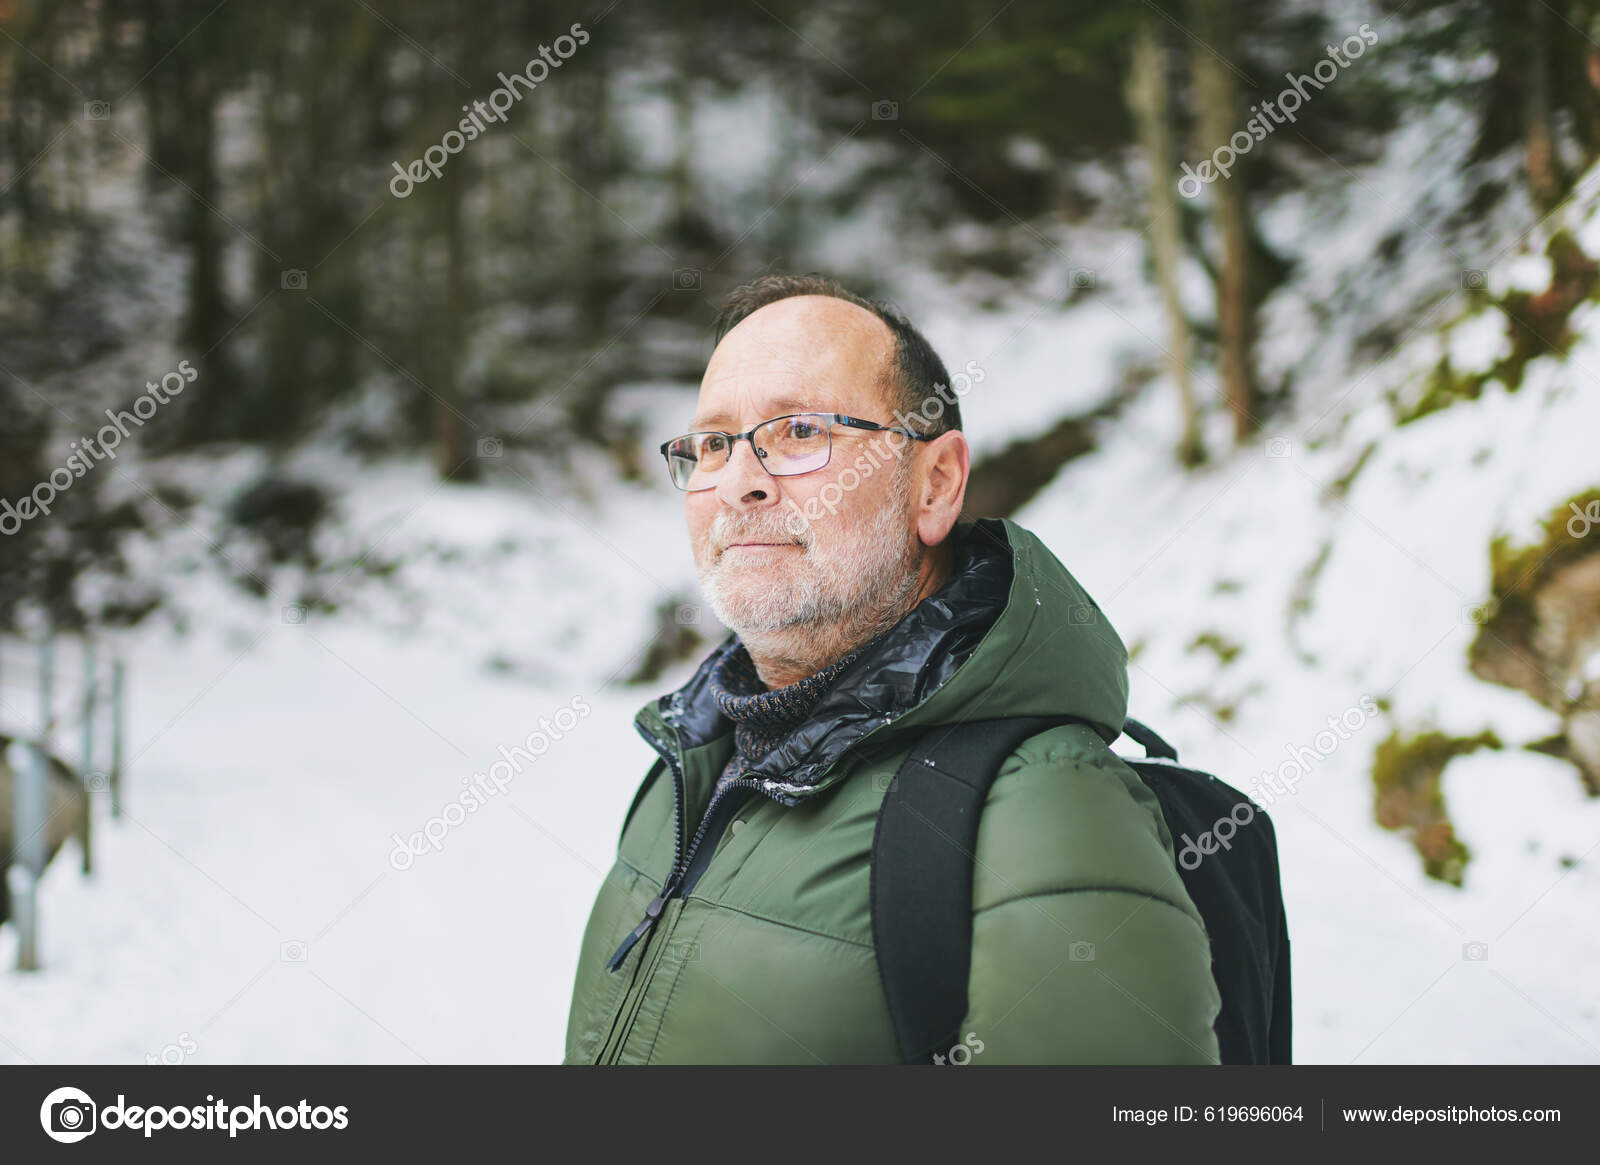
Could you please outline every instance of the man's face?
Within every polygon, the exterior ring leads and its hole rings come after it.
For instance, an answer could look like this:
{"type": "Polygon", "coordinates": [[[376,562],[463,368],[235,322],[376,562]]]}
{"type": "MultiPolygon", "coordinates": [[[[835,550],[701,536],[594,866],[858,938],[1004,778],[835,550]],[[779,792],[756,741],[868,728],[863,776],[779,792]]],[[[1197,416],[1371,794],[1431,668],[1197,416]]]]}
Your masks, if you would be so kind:
{"type": "MultiPolygon", "coordinates": [[[[805,627],[821,630],[866,611],[894,609],[918,586],[917,567],[924,552],[913,523],[910,489],[916,445],[897,435],[834,427],[830,462],[820,469],[794,476],[770,476],[747,441],[739,441],[713,488],[684,494],[687,524],[701,584],[718,619],[740,635],[805,627]]],[[[800,295],[765,306],[742,321],[720,342],[708,365],[691,429],[744,432],[771,418],[802,411],[838,412],[887,425],[897,424],[882,380],[895,348],[889,328],[869,312],[832,297],[800,295]]]]}

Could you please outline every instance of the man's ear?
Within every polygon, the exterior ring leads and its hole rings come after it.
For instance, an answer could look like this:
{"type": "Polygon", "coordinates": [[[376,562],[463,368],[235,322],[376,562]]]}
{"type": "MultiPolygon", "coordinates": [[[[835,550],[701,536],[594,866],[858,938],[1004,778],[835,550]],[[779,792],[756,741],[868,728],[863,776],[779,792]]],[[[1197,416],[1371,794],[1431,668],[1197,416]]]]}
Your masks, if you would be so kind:
{"type": "Polygon", "coordinates": [[[919,536],[924,545],[936,546],[947,538],[960,516],[970,471],[970,447],[963,433],[952,429],[920,448],[922,466],[915,478],[914,512],[919,536]]]}

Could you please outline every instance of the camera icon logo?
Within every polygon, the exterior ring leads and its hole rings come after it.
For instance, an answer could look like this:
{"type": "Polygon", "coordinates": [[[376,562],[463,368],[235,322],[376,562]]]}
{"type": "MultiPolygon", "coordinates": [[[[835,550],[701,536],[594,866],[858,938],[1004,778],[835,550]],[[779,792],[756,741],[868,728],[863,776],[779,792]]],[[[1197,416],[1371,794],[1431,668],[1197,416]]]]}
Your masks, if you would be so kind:
{"type": "Polygon", "coordinates": [[[1467,268],[1460,272],[1460,285],[1463,290],[1486,290],[1488,286],[1487,273],[1483,269],[1467,268]]]}
{"type": "Polygon", "coordinates": [[[280,286],[284,290],[306,290],[308,286],[308,280],[307,271],[300,269],[287,269],[281,272],[280,286]]]}
{"type": "Polygon", "coordinates": [[[482,458],[500,458],[503,454],[503,440],[493,437],[487,437],[478,439],[477,446],[477,455],[482,458]]]}
{"type": "Polygon", "coordinates": [[[300,603],[291,603],[281,608],[281,620],[284,624],[293,625],[300,625],[306,623],[306,608],[300,603]]]}
{"type": "Polygon", "coordinates": [[[1073,289],[1094,289],[1097,285],[1097,270],[1077,267],[1070,272],[1070,284],[1073,289]]]}
{"type": "Polygon", "coordinates": [[[1292,443],[1288,438],[1274,437],[1266,441],[1264,450],[1266,458],[1277,459],[1292,457],[1293,449],[1292,443]]]}
{"type": "Polygon", "coordinates": [[[1078,941],[1069,945],[1069,961],[1089,962],[1095,961],[1096,947],[1094,943],[1085,941],[1078,941]]]}
{"type": "Polygon", "coordinates": [[[681,268],[675,270],[673,274],[673,287],[677,290],[700,290],[702,286],[702,279],[700,270],[695,268],[681,268]]]}
{"type": "Polygon", "coordinates": [[[55,1089],[48,1094],[41,1105],[40,1117],[43,1130],[51,1139],[61,1143],[77,1143],[97,1130],[96,1104],[83,1090],[68,1086],[55,1089]]]}
{"type": "Polygon", "coordinates": [[[699,605],[689,603],[681,603],[676,606],[675,617],[676,623],[681,626],[691,626],[698,625],[701,621],[699,605]]]}
{"type": "Polygon", "coordinates": [[[291,963],[302,963],[306,962],[308,954],[306,943],[295,940],[291,940],[280,943],[280,961],[291,963]]]}
{"type": "Polygon", "coordinates": [[[111,106],[109,102],[102,100],[98,101],[89,101],[85,103],[83,118],[87,121],[102,121],[109,120],[111,115],[111,106]]]}
{"type": "Polygon", "coordinates": [[[1462,957],[1464,961],[1488,961],[1488,945],[1483,942],[1474,941],[1463,944],[1462,957]]]}
{"type": "Polygon", "coordinates": [[[1088,604],[1074,604],[1069,611],[1069,620],[1071,624],[1082,626],[1092,625],[1095,621],[1095,608],[1088,604]]]}
{"type": "Polygon", "coordinates": [[[871,105],[871,116],[874,121],[889,121],[898,120],[898,102],[886,100],[878,100],[871,105]]]}

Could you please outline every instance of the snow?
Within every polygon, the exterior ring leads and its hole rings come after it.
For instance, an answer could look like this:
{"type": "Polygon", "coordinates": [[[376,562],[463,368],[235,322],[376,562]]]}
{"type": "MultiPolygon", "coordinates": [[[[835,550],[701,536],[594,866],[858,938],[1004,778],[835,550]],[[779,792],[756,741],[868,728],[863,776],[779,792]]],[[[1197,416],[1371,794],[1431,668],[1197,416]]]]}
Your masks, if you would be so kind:
{"type": "MultiPolygon", "coordinates": [[[[82,878],[75,841],[49,867],[41,891],[42,973],[16,974],[14,927],[0,928],[0,1061],[142,1062],[172,1046],[193,1062],[527,1062],[559,1059],[577,946],[593,893],[613,857],[617,826],[651,754],[627,723],[649,694],[606,683],[630,666],[657,580],[629,564],[651,546],[644,530],[590,530],[575,520],[509,568],[470,580],[423,577],[436,589],[455,582],[457,597],[485,600],[436,625],[431,610],[409,634],[360,618],[281,619],[279,606],[206,596],[225,633],[178,637],[161,625],[128,637],[130,759],[122,821],[96,805],[95,875],[82,878]],[[473,778],[578,702],[593,709],[475,810],[402,871],[391,862],[395,840],[423,829],[473,778]],[[552,675],[529,683],[481,667],[487,653],[541,641],[552,675]],[[585,657],[559,651],[572,602],[586,615],[585,657]]],[[[471,506],[416,469],[410,492],[379,474],[359,492],[411,513],[411,537],[450,530],[466,546],[502,538],[532,511],[508,490],[471,506]]],[[[29,724],[31,662],[15,639],[5,643],[4,719],[29,724]]],[[[60,651],[58,692],[76,691],[73,650],[60,651]]]]}
{"type": "MultiPolygon", "coordinates": [[[[1438,342],[1424,336],[1351,388],[1342,436],[1316,448],[1305,437],[1322,424],[1321,404],[1281,423],[1263,444],[1184,480],[1165,465],[1179,435],[1171,402],[1146,400],[1095,455],[1076,461],[1017,519],[1045,537],[1099,601],[1127,643],[1142,646],[1131,668],[1131,712],[1168,735],[1184,758],[1245,789],[1370,696],[1393,702],[1389,715],[1365,719],[1317,763],[1310,777],[1269,806],[1277,829],[1294,954],[1297,1058],[1309,1062],[1594,1062],[1600,1058],[1600,1008],[1582,970],[1600,955],[1592,903],[1600,881],[1600,801],[1586,797],[1571,766],[1515,748],[1557,730],[1557,717],[1517,692],[1476,681],[1465,668],[1475,609],[1487,596],[1490,540],[1499,532],[1527,542],[1551,507],[1597,480],[1592,441],[1600,416],[1591,368],[1600,367],[1592,322],[1569,361],[1535,360],[1516,395],[1492,381],[1481,397],[1389,431],[1382,392],[1438,358],[1438,342]],[[1432,726],[1457,735],[1494,729],[1510,747],[1461,758],[1446,769],[1443,792],[1458,835],[1473,851],[1463,890],[1428,880],[1407,840],[1372,824],[1371,752],[1396,724],[1407,734],[1432,726]],[[1317,659],[1313,667],[1297,656],[1285,631],[1296,582],[1329,538],[1333,546],[1294,639],[1317,659]],[[1322,491],[1346,470],[1369,433],[1383,438],[1345,498],[1329,502],[1322,491]],[[1246,647],[1229,667],[1188,645],[1204,629],[1246,647]],[[1247,692],[1234,720],[1218,721],[1202,701],[1231,703],[1247,692]],[[1487,959],[1467,959],[1468,943],[1487,944],[1487,959]],[[1237,580],[1238,590],[1214,593],[1221,579],[1237,580]]],[[[1465,319],[1451,335],[1459,372],[1486,369],[1498,353],[1487,314],[1465,319]]]]}
{"type": "MultiPolygon", "coordinates": [[[[148,473],[187,483],[205,502],[129,555],[176,594],[176,610],[122,639],[130,674],[128,812],[115,821],[96,803],[94,876],[70,843],[41,884],[42,972],[14,973],[15,929],[0,928],[0,1062],[541,1062],[559,1059],[579,938],[629,800],[652,755],[628,724],[640,704],[685,679],[693,660],[648,685],[625,687],[664,599],[697,594],[677,495],[662,481],[615,485],[606,464],[580,458],[572,486],[509,450],[480,487],[439,484],[422,464],[363,465],[314,447],[286,460],[284,470],[335,487],[337,516],[319,536],[339,610],[287,615],[320,580],[279,574],[265,600],[251,600],[220,577],[214,552],[223,502],[267,464],[251,452],[144,463],[135,449],[106,472],[131,494],[148,473]],[[592,711],[405,870],[391,861],[395,838],[421,830],[481,772],[579,700],[592,711]]],[[[1422,310],[1445,272],[1484,267],[1492,288],[1541,286],[1543,234],[1487,223],[1468,260],[1432,232],[1462,198],[1464,138],[1447,110],[1406,127],[1338,214],[1314,196],[1282,200],[1265,225],[1277,243],[1299,240],[1301,270],[1263,315],[1263,362],[1295,378],[1300,411],[1273,419],[1258,442],[1191,474],[1176,469],[1177,392],[1163,374],[1017,520],[1043,537],[1101,604],[1131,648],[1131,711],[1175,742],[1184,758],[1245,789],[1307,747],[1322,754],[1303,781],[1272,801],[1294,952],[1297,1060],[1308,1063],[1600,1061],[1600,1014],[1588,969],[1600,962],[1600,810],[1568,765],[1516,747],[1553,731],[1556,717],[1518,693],[1476,681],[1464,666],[1495,534],[1528,540],[1554,504],[1597,481],[1592,437],[1600,428],[1600,319],[1591,305],[1573,316],[1582,338],[1567,360],[1534,360],[1517,394],[1500,386],[1395,430],[1387,394],[1415,386],[1447,351],[1457,373],[1487,370],[1505,351],[1504,320],[1456,294],[1422,310]],[[1452,762],[1443,782],[1449,813],[1473,856],[1460,890],[1426,878],[1407,839],[1374,825],[1369,764],[1381,738],[1430,726],[1468,735],[1491,727],[1509,746],[1452,762]],[[1402,272],[1361,276],[1376,240],[1412,223],[1402,272]],[[1357,359],[1364,324],[1392,316],[1406,324],[1383,354],[1357,359]],[[1230,665],[1190,644],[1207,630],[1244,648],[1230,665]],[[1378,444],[1343,498],[1328,493],[1372,441],[1378,444]],[[1419,198],[1418,158],[1438,188],[1419,198]]],[[[1020,306],[980,313],[928,272],[906,276],[901,302],[956,372],[972,360],[987,374],[962,403],[979,454],[1101,400],[1128,359],[1157,366],[1164,330],[1136,234],[1098,229],[1050,235],[1057,258],[1020,306]],[[1095,271],[1095,294],[1062,312],[1073,268],[1095,271]]],[[[615,393],[614,415],[644,422],[645,461],[693,407],[683,387],[641,383],[615,393]]],[[[0,641],[0,717],[9,727],[33,722],[26,645],[0,641]]],[[[1600,181],[1590,174],[1567,220],[1591,253],[1600,251],[1600,181]]],[[[172,363],[153,342],[128,386],[172,363]]],[[[71,691],[75,653],[63,650],[61,692],[71,691]]],[[[845,237],[889,237],[870,218],[845,237]]],[[[1228,422],[1214,413],[1206,427],[1215,450],[1228,422]]]]}
{"type": "Polygon", "coordinates": [[[1497,311],[1484,311],[1468,316],[1449,328],[1446,349],[1452,369],[1486,370],[1510,353],[1510,341],[1503,314],[1497,311]]]}

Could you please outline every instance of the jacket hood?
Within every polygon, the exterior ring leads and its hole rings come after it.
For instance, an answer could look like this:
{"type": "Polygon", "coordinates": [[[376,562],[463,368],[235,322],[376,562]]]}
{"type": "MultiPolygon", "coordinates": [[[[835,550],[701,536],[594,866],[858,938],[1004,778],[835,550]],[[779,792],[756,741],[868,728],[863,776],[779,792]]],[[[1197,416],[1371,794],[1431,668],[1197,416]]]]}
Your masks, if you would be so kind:
{"type": "MultiPolygon", "coordinates": [[[[1093,599],[1038,537],[1005,518],[959,523],[951,535],[960,541],[951,577],[893,627],[870,642],[834,682],[806,722],[747,770],[767,795],[791,804],[834,783],[836,762],[850,750],[942,724],[1016,716],[1067,716],[1088,722],[1109,745],[1120,734],[1128,703],[1127,654],[1121,639],[1093,599]]],[[[710,693],[709,678],[718,660],[741,645],[732,634],[703,662],[685,686],[644,706],[635,721],[648,734],[657,725],[669,728],[681,752],[701,746],[734,729],[710,693]]]]}

